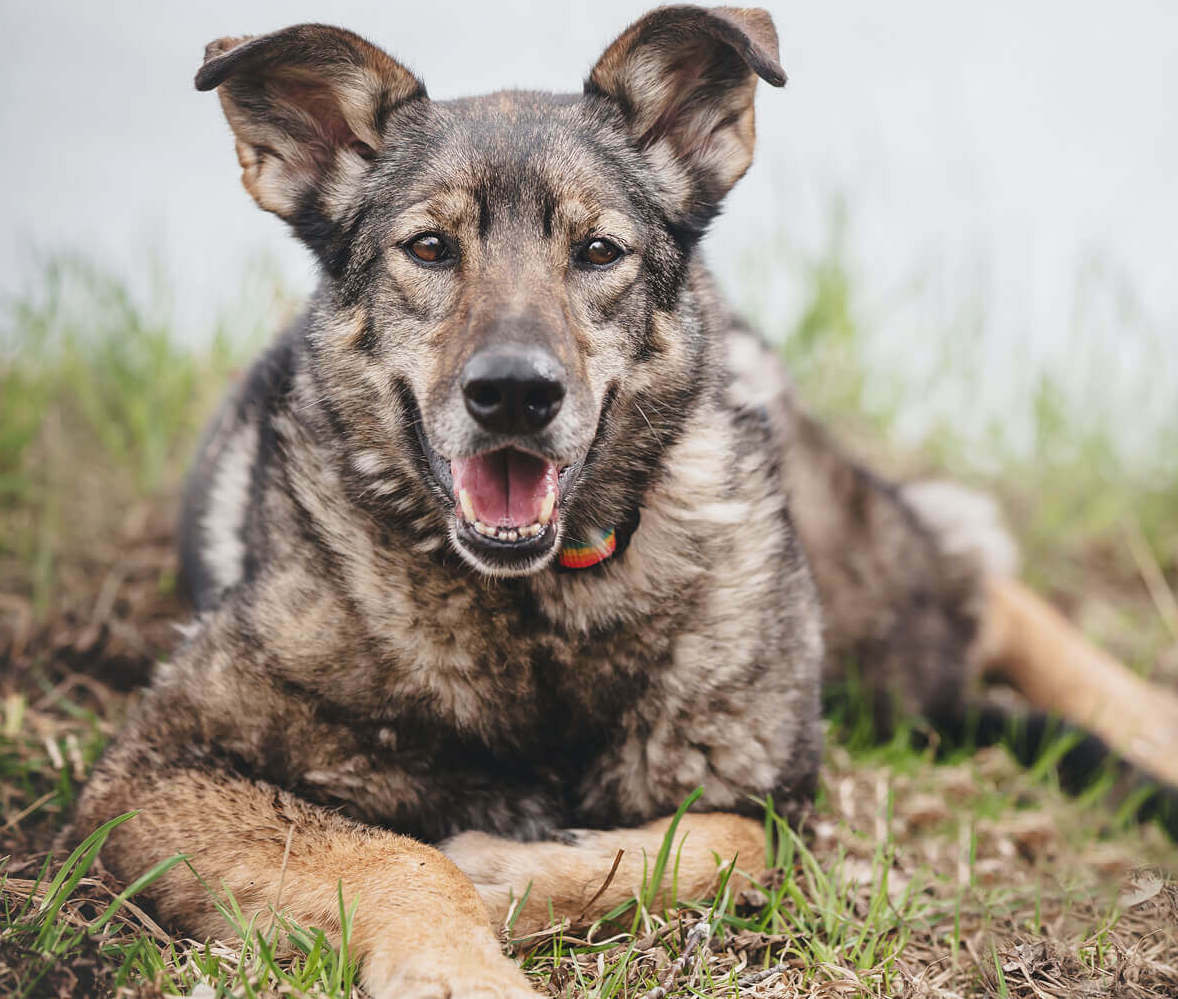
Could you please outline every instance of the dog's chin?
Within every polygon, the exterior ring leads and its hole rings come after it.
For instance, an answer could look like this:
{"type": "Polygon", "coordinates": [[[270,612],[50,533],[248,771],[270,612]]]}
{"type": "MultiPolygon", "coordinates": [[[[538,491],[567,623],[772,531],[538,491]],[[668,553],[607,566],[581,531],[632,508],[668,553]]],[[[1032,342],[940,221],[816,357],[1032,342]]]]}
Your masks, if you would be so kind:
{"type": "Polygon", "coordinates": [[[537,536],[515,541],[505,540],[484,536],[457,513],[451,518],[450,537],[454,548],[471,567],[484,574],[497,577],[519,577],[539,572],[551,563],[558,549],[563,532],[558,519],[552,522],[537,536]]]}

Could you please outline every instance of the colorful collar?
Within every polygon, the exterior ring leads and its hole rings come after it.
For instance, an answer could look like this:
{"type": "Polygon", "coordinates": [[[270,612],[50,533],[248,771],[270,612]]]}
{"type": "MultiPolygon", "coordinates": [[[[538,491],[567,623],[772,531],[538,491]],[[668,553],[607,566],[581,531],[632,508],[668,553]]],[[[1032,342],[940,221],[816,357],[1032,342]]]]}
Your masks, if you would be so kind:
{"type": "Polygon", "coordinates": [[[585,569],[598,564],[613,555],[617,548],[617,534],[614,528],[590,528],[580,531],[585,537],[566,543],[559,552],[560,565],[569,569],[585,569]]]}

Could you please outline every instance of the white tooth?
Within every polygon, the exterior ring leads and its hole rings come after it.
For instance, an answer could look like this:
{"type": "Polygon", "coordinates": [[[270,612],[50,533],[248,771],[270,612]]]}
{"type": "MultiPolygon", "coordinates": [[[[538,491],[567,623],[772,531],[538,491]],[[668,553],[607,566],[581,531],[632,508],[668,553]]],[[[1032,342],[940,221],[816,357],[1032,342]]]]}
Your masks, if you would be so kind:
{"type": "Polygon", "coordinates": [[[506,539],[511,542],[516,542],[519,537],[518,533],[514,530],[509,530],[506,535],[506,539]]]}
{"type": "Polygon", "coordinates": [[[459,491],[459,500],[462,513],[465,519],[469,522],[476,522],[476,517],[471,497],[469,493],[465,488],[459,491]]]}
{"type": "Polygon", "coordinates": [[[541,506],[538,521],[540,525],[547,525],[551,517],[555,504],[556,497],[554,490],[549,490],[544,499],[541,506]]]}
{"type": "Polygon", "coordinates": [[[494,533],[494,529],[484,524],[480,521],[475,521],[474,526],[475,530],[481,534],[488,536],[492,535],[494,533]]]}

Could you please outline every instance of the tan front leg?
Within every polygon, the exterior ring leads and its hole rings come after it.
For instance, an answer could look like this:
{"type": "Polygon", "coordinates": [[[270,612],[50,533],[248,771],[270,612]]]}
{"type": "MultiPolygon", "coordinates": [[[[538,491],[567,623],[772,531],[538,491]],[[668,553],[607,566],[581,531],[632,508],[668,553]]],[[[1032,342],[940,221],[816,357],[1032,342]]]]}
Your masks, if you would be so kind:
{"type": "MultiPolygon", "coordinates": [[[[79,824],[85,830],[132,806],[142,812],[117,828],[103,851],[104,861],[126,881],[176,852],[186,852],[194,867],[213,888],[229,889],[248,919],[260,914],[259,926],[265,926],[272,906],[303,926],[322,928],[338,946],[341,933],[339,891],[347,908],[357,905],[350,939],[353,954],[361,958],[361,979],[374,999],[535,999],[520,968],[503,955],[483,904],[471,882],[440,852],[406,837],[356,824],[275,788],[224,774],[194,770],[173,770],[156,775],[121,759],[117,747],[91,781],[80,807],[79,824]]],[[[150,891],[162,915],[197,937],[224,936],[227,928],[204,888],[181,866],[156,883],[150,891]]]]}
{"type": "MultiPolygon", "coordinates": [[[[602,831],[571,830],[566,833],[567,842],[518,842],[479,832],[463,832],[438,846],[473,881],[495,924],[505,923],[513,902],[527,896],[526,905],[514,923],[513,931],[518,937],[547,926],[552,917],[572,923],[590,923],[633,897],[642,889],[644,877],[653,867],[671,820],[667,817],[637,828],[602,831]],[[623,855],[605,891],[601,891],[621,850],[623,855]]],[[[759,875],[765,866],[765,840],[763,823],[727,813],[688,814],[683,815],[673,841],[659,904],[668,904],[674,864],[678,856],[677,888],[679,898],[703,899],[715,891],[722,868],[737,859],[736,885],[747,884],[747,875],[759,875]]]]}
{"type": "Polygon", "coordinates": [[[1055,714],[1100,736],[1114,750],[1155,777],[1178,787],[1178,695],[1145,680],[1091,643],[1057,611],[1015,579],[995,578],[987,583],[987,604],[980,641],[984,673],[1006,680],[1039,709],[1055,714]]]}

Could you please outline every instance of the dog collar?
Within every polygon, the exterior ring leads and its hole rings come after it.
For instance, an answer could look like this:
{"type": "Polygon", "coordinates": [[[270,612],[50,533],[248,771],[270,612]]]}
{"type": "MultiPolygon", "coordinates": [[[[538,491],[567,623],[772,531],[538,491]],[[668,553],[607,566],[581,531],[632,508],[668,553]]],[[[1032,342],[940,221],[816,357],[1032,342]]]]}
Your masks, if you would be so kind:
{"type": "Polygon", "coordinates": [[[579,532],[586,536],[575,543],[564,544],[559,553],[560,566],[570,569],[585,569],[598,564],[613,555],[617,547],[617,534],[615,529],[589,528],[579,532]]]}
{"type": "Polygon", "coordinates": [[[635,505],[614,528],[576,527],[577,538],[564,545],[558,555],[556,571],[563,573],[593,568],[611,558],[619,558],[625,552],[638,528],[640,520],[640,509],[635,505]]]}

